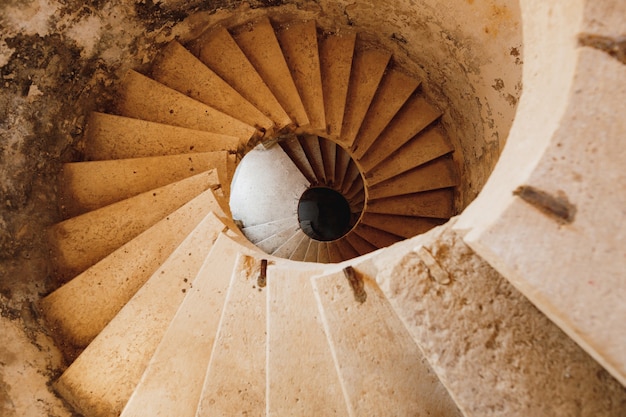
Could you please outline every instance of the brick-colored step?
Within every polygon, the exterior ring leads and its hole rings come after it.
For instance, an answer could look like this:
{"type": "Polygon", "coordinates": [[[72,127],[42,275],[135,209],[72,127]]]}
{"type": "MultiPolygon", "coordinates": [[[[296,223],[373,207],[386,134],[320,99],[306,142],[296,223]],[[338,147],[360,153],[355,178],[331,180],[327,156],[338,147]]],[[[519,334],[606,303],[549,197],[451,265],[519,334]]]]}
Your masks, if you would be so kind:
{"type": "Polygon", "coordinates": [[[372,184],[376,184],[419,166],[453,151],[454,149],[450,141],[439,128],[433,128],[424,132],[399,149],[387,159],[374,168],[365,173],[368,182],[372,184]]]}
{"type": "Polygon", "coordinates": [[[397,69],[392,68],[387,70],[379,86],[362,123],[358,133],[351,147],[353,154],[357,159],[363,156],[378,137],[389,124],[393,118],[419,85],[420,81],[413,77],[408,75],[397,69]]]}
{"type": "Polygon", "coordinates": [[[376,213],[396,215],[439,218],[440,219],[446,219],[451,217],[455,214],[454,203],[454,191],[450,188],[435,190],[403,195],[368,201],[368,213],[376,213]]]}
{"type": "Polygon", "coordinates": [[[384,160],[423,130],[441,116],[441,112],[436,108],[427,102],[421,95],[416,93],[409,99],[398,113],[376,140],[358,160],[364,170],[370,170],[384,160]]]}
{"type": "Polygon", "coordinates": [[[143,75],[131,70],[126,74],[118,91],[119,96],[116,102],[116,112],[124,116],[197,130],[201,130],[238,137],[242,144],[246,144],[258,134],[255,128],[185,95],[143,75]]]}
{"type": "Polygon", "coordinates": [[[305,126],[309,124],[309,119],[295,84],[271,23],[267,17],[263,17],[254,22],[250,22],[232,30],[232,36],[251,63],[293,121],[300,126],[305,126]]]}
{"type": "Polygon", "coordinates": [[[187,178],[203,171],[209,167],[216,169],[220,185],[230,182],[227,172],[227,151],[217,152],[173,155],[168,156],[70,163],[64,164],[58,178],[59,201],[61,206],[61,210],[65,218],[76,216],[163,186],[187,178]]]}
{"type": "Polygon", "coordinates": [[[142,193],[138,195],[64,221],[53,226],[48,231],[48,238],[51,256],[58,279],[64,281],[85,270],[171,213],[207,189],[216,187],[219,183],[216,172],[213,170],[204,172],[162,187],[142,193]]]}
{"type": "Polygon", "coordinates": [[[424,233],[433,228],[444,223],[446,219],[438,219],[423,217],[415,217],[374,213],[366,212],[361,219],[362,223],[370,226],[393,234],[405,238],[410,238],[416,235],[424,233]]]}
{"type": "Polygon", "coordinates": [[[382,182],[373,184],[367,178],[366,181],[369,186],[369,199],[375,199],[408,194],[437,189],[456,186],[458,183],[458,177],[454,160],[442,157],[431,162],[382,182]]]}
{"type": "Polygon", "coordinates": [[[190,46],[190,50],[206,65],[251,103],[271,119],[280,128],[290,125],[292,121],[263,79],[229,33],[225,28],[216,28],[205,33],[190,46]]]}
{"type": "Polygon", "coordinates": [[[396,235],[380,229],[361,223],[354,228],[353,232],[371,244],[378,248],[383,248],[394,244],[404,239],[396,235]]]}
{"type": "Polygon", "coordinates": [[[376,49],[357,48],[354,55],[345,111],[340,138],[339,142],[346,148],[351,147],[357,135],[376,92],[391,57],[390,53],[376,49]]]}
{"type": "Polygon", "coordinates": [[[194,99],[258,129],[272,133],[274,128],[274,123],[259,110],[185,48],[176,41],[173,41],[162,50],[153,63],[150,74],[153,79],[194,99]]]}
{"type": "Polygon", "coordinates": [[[190,129],[126,117],[94,112],[89,119],[85,135],[85,156],[87,160],[100,160],[121,159],[220,151],[237,152],[239,145],[240,139],[234,136],[220,134],[190,129]]]}
{"type": "Polygon", "coordinates": [[[283,25],[276,31],[278,40],[305,109],[309,120],[308,130],[314,130],[320,132],[326,132],[326,126],[323,93],[317,38],[317,30],[315,20],[300,22],[294,22],[283,25]]]}

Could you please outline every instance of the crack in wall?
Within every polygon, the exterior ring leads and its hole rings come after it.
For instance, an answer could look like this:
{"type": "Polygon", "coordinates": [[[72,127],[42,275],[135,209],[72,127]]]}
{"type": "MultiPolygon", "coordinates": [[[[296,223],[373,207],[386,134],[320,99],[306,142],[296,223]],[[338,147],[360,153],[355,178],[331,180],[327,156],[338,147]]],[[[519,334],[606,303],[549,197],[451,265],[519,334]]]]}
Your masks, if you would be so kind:
{"type": "Polygon", "coordinates": [[[616,38],[612,37],[585,33],[581,33],[578,38],[578,42],[579,46],[594,48],[606,53],[621,63],[626,65],[626,36],[620,36],[616,38]]]}

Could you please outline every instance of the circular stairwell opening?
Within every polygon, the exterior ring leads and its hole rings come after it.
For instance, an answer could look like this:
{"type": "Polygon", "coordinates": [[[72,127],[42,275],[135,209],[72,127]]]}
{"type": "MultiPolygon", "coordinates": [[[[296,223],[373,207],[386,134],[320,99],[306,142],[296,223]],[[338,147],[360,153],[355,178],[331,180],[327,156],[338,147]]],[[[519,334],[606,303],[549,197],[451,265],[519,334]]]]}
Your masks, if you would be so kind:
{"type": "Polygon", "coordinates": [[[352,215],[350,205],[344,196],[331,188],[325,187],[313,187],[306,190],[302,195],[299,201],[298,208],[298,219],[301,229],[305,234],[313,239],[320,241],[331,241],[339,239],[347,233],[354,224],[355,220],[352,215]]]}

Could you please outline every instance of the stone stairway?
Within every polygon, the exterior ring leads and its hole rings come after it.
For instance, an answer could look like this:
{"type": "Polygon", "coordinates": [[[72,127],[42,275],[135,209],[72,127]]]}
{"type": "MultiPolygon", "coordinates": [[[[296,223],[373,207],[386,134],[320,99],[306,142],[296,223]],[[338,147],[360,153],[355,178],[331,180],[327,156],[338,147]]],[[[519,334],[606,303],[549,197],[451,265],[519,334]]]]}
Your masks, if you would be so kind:
{"type": "MultiPolygon", "coordinates": [[[[484,416],[571,415],[570,404],[583,403],[581,416],[626,414],[626,392],[607,373],[500,276],[462,244],[448,225],[430,231],[455,215],[454,191],[460,180],[446,133],[438,121],[442,113],[427,101],[418,79],[404,72],[388,52],[361,41],[357,33],[321,33],[313,20],[279,23],[265,17],[234,27],[213,27],[185,47],[173,41],[158,56],[146,76],[131,70],[120,85],[114,114],[93,113],[85,133],[85,162],[65,164],[58,182],[64,220],[48,231],[56,277],[63,285],[41,300],[40,309],[72,363],[54,385],[65,400],[84,416],[231,416],[236,415],[319,416],[484,416]],[[297,212],[237,226],[229,203],[237,165],[262,145],[280,154],[304,189],[329,189],[346,200],[349,210],[348,227],[336,239],[316,239],[315,222],[303,219],[297,212]],[[433,236],[444,236],[449,245],[432,246],[433,236]]],[[[257,177],[270,175],[257,168],[257,177]]]]}

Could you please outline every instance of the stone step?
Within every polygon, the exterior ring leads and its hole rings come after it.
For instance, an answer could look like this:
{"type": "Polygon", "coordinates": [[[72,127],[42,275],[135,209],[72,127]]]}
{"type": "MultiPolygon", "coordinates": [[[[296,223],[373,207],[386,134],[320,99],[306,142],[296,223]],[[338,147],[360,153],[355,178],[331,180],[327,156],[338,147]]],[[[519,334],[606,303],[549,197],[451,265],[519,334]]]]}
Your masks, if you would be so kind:
{"type": "Polygon", "coordinates": [[[189,129],[120,116],[95,112],[90,115],[85,134],[85,159],[90,160],[101,160],[122,159],[220,151],[237,152],[239,145],[240,139],[233,136],[189,129]]]}
{"type": "Polygon", "coordinates": [[[279,143],[281,147],[289,157],[311,184],[315,184],[317,181],[316,174],[310,163],[305,151],[300,142],[296,137],[292,137],[280,142],[279,143]]]}
{"type": "Polygon", "coordinates": [[[198,38],[190,47],[191,52],[199,58],[202,62],[219,76],[251,103],[271,119],[279,128],[291,125],[292,121],[263,79],[230,34],[224,27],[210,30],[198,38]]]}
{"type": "Polygon", "coordinates": [[[318,135],[305,135],[299,137],[299,141],[310,165],[315,173],[316,180],[315,184],[326,184],[326,176],[324,162],[318,135]]]}
{"type": "Polygon", "coordinates": [[[64,218],[76,216],[134,196],[144,192],[176,182],[204,171],[209,167],[216,169],[219,184],[231,182],[227,172],[227,152],[212,152],[114,160],[81,162],[64,164],[58,178],[58,198],[62,213],[64,218]]]}
{"type": "Polygon", "coordinates": [[[330,347],[327,340],[310,279],[316,270],[299,271],[285,268],[268,267],[268,329],[267,374],[268,393],[267,416],[344,416],[349,415],[330,347]]]}
{"type": "Polygon", "coordinates": [[[311,238],[302,232],[302,236],[303,235],[298,244],[292,253],[289,257],[290,260],[298,261],[302,261],[305,259],[306,253],[308,249],[311,238]]]}
{"type": "MultiPolygon", "coordinates": [[[[260,259],[246,255],[239,255],[235,264],[224,307],[212,351],[196,416],[219,415],[223,416],[244,415],[264,415],[266,411],[267,361],[267,290],[259,286],[260,275],[262,271],[260,259]]],[[[172,409],[170,415],[183,416],[177,410],[172,409]]]]}
{"type": "Polygon", "coordinates": [[[175,40],[162,49],[153,62],[150,72],[151,78],[202,103],[258,129],[267,132],[271,135],[274,129],[274,122],[243,97],[225,81],[216,74],[191,53],[175,40]]]}
{"type": "Polygon", "coordinates": [[[255,21],[247,23],[232,30],[232,35],[239,46],[291,119],[299,126],[309,125],[309,120],[305,109],[276,36],[273,26],[267,17],[262,17],[255,21]]]}
{"type": "Polygon", "coordinates": [[[258,135],[255,128],[185,95],[139,73],[131,70],[126,74],[118,91],[119,96],[116,102],[116,113],[128,117],[192,129],[201,130],[238,137],[243,146],[258,135]]]}
{"type": "Polygon", "coordinates": [[[185,417],[195,416],[218,328],[237,259],[240,253],[253,253],[234,238],[221,233],[215,242],[203,266],[166,331],[139,382],[122,413],[123,417],[153,415],[185,417]]]}
{"type": "Polygon", "coordinates": [[[337,245],[336,241],[332,241],[334,242],[328,242],[327,246],[328,244],[329,259],[331,263],[338,263],[343,262],[343,258],[341,254],[337,245]]]}
{"type": "Polygon", "coordinates": [[[330,257],[329,253],[328,244],[327,242],[319,242],[318,247],[317,262],[320,263],[330,263],[330,257]]]}
{"type": "Polygon", "coordinates": [[[378,249],[378,247],[374,245],[365,239],[360,236],[356,233],[349,233],[344,237],[348,242],[359,254],[359,255],[363,255],[374,251],[378,249]]]}
{"type": "Polygon", "coordinates": [[[449,140],[439,128],[432,128],[417,136],[399,149],[387,159],[381,162],[379,165],[365,173],[366,180],[373,184],[379,183],[424,164],[446,154],[455,151],[449,140]]]}
{"type": "Polygon", "coordinates": [[[257,247],[269,254],[273,253],[295,233],[299,230],[299,226],[295,220],[292,223],[278,231],[273,234],[265,239],[258,242],[256,244],[257,247]]]}
{"type": "Polygon", "coordinates": [[[359,255],[358,251],[351,245],[348,241],[345,236],[339,239],[334,242],[337,249],[340,255],[342,260],[347,260],[358,257],[359,255]]]}
{"type": "Polygon", "coordinates": [[[351,278],[347,279],[343,271],[313,278],[313,285],[326,331],[349,410],[345,415],[358,416],[379,416],[392,414],[400,416],[423,415],[461,417],[462,413],[457,408],[416,344],[375,282],[375,270],[369,265],[361,264],[352,269],[351,278]]]}
{"type": "Polygon", "coordinates": [[[298,226],[297,218],[290,216],[285,218],[258,225],[243,228],[242,230],[245,236],[253,243],[259,242],[273,235],[278,231],[290,226],[298,226]]]}
{"type": "Polygon", "coordinates": [[[335,183],[335,173],[336,159],[337,145],[333,142],[320,137],[319,142],[324,169],[325,177],[326,181],[326,185],[331,186],[335,183]]]}
{"type": "Polygon", "coordinates": [[[308,131],[313,130],[321,133],[326,131],[325,113],[318,47],[316,22],[313,20],[300,22],[293,22],[283,25],[276,30],[278,40],[305,109],[309,120],[308,131]]]}
{"type": "Polygon", "coordinates": [[[403,195],[449,187],[453,187],[458,185],[458,176],[455,163],[451,158],[441,157],[440,158],[387,180],[379,183],[372,183],[366,178],[369,188],[369,199],[375,199],[403,195]]]}
{"type": "Polygon", "coordinates": [[[209,213],[154,273],[112,320],[98,335],[55,383],[55,388],[79,413],[93,417],[106,417],[119,414],[131,395],[180,305],[189,291],[194,291],[195,279],[204,263],[204,270],[214,266],[205,264],[205,260],[218,236],[226,227],[213,213],[209,213]]]}
{"type": "Polygon", "coordinates": [[[415,247],[415,253],[401,253],[374,261],[381,271],[375,276],[384,294],[459,407],[467,417],[562,415],[607,416],[623,416],[626,412],[626,390],[502,276],[464,244],[462,238],[451,230],[449,224],[430,233],[425,247],[415,247]],[[480,384],[468,384],[467,375],[475,375],[480,384]],[[447,277],[447,283],[436,277],[442,274],[447,277]],[[420,255],[424,251],[430,256],[420,255]]]}
{"type": "Polygon", "coordinates": [[[307,262],[317,262],[319,245],[319,241],[317,241],[313,239],[311,239],[305,255],[304,261],[307,262]]]}
{"type": "Polygon", "coordinates": [[[422,95],[416,93],[409,99],[398,113],[385,129],[359,159],[359,163],[363,167],[364,171],[368,171],[387,158],[417,135],[440,117],[442,113],[436,108],[428,103],[422,95]]]}
{"type": "Polygon", "coordinates": [[[351,158],[349,153],[343,148],[339,145],[337,145],[336,158],[334,177],[333,188],[338,191],[341,191],[343,187],[343,183],[346,173],[351,162],[351,158]]]}
{"type": "Polygon", "coordinates": [[[445,188],[436,190],[396,196],[380,199],[370,199],[368,202],[368,213],[375,213],[397,215],[420,217],[429,217],[443,219],[451,218],[455,214],[454,203],[454,191],[450,188],[445,188]]]}
{"type": "Polygon", "coordinates": [[[395,68],[387,69],[372,101],[357,135],[351,147],[353,154],[357,159],[362,157],[387,126],[420,84],[419,80],[395,68]]]}
{"type": "Polygon", "coordinates": [[[426,232],[434,227],[438,226],[445,223],[446,219],[438,219],[423,217],[416,217],[382,214],[367,212],[362,217],[361,222],[372,227],[382,230],[403,238],[409,238],[426,232]]]}
{"type": "Polygon", "coordinates": [[[185,238],[209,212],[219,212],[220,208],[211,190],[207,190],[96,264],[41,300],[40,305],[43,315],[50,326],[67,347],[85,348],[115,316],[185,238]]]}
{"type": "Polygon", "coordinates": [[[356,40],[356,34],[352,33],[337,33],[325,36],[320,41],[319,47],[320,63],[322,78],[325,115],[329,138],[337,140],[340,138],[345,110],[353,58],[356,40]]]}
{"type": "Polygon", "coordinates": [[[351,160],[348,166],[342,181],[342,187],[341,191],[344,195],[348,193],[355,184],[355,182],[359,184],[362,182],[359,168],[358,167],[354,160],[351,160]]]}
{"type": "Polygon", "coordinates": [[[48,238],[51,257],[58,280],[64,281],[82,272],[149,228],[174,211],[207,189],[217,187],[220,182],[214,169],[149,191],[64,221],[49,228],[48,238]]]}
{"type": "Polygon", "coordinates": [[[291,259],[291,256],[294,252],[299,246],[301,241],[307,237],[299,228],[295,233],[284,242],[273,254],[274,256],[284,258],[291,259]]]}
{"type": "Polygon", "coordinates": [[[363,223],[358,224],[353,231],[353,232],[371,244],[378,248],[383,248],[394,244],[404,239],[394,234],[388,232],[368,225],[363,223]]]}
{"type": "Polygon", "coordinates": [[[380,50],[357,47],[353,59],[345,111],[339,143],[345,148],[351,147],[357,135],[384,74],[391,57],[390,53],[380,50]]]}
{"type": "Polygon", "coordinates": [[[351,187],[347,190],[346,191],[344,195],[347,200],[350,201],[358,201],[357,195],[360,193],[364,193],[364,185],[363,181],[359,180],[358,176],[353,182],[351,187]]]}

